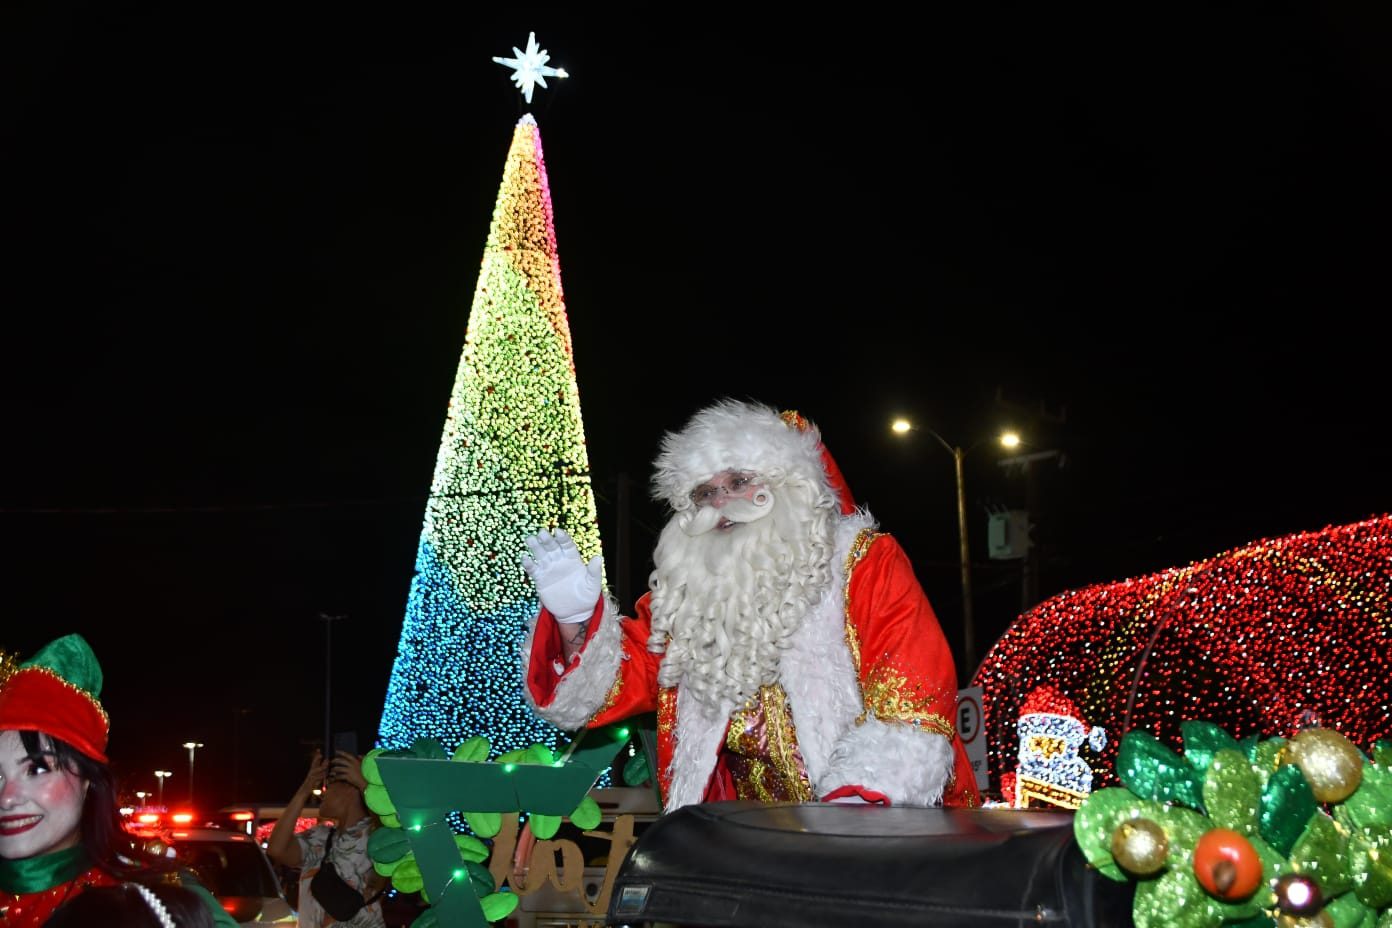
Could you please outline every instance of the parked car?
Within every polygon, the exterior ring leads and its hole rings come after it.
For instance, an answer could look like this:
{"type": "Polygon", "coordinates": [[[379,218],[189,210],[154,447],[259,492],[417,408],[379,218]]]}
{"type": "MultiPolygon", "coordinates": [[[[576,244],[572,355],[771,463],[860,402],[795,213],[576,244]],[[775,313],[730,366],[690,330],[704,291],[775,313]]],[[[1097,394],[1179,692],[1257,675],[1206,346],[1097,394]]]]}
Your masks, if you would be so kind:
{"type": "Polygon", "coordinates": [[[242,832],[200,828],[196,829],[175,829],[170,832],[168,845],[173,856],[198,874],[202,882],[240,925],[258,925],[274,924],[283,928],[296,928],[299,918],[283,892],[268,856],[254,838],[242,832]]]}

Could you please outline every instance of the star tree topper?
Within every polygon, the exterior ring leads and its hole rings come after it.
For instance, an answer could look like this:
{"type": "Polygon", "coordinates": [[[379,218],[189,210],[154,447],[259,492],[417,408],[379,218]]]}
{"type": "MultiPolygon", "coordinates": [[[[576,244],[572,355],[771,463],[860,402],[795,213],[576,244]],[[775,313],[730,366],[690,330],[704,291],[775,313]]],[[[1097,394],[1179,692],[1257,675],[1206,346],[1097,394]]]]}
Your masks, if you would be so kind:
{"type": "Polygon", "coordinates": [[[514,70],[512,78],[514,83],[522,91],[525,101],[531,105],[534,86],[539,85],[544,88],[548,86],[544,77],[569,77],[564,69],[553,68],[546,65],[550,56],[546,50],[538,48],[534,33],[529,33],[526,52],[513,47],[514,58],[492,57],[494,62],[510,67],[514,70]]]}

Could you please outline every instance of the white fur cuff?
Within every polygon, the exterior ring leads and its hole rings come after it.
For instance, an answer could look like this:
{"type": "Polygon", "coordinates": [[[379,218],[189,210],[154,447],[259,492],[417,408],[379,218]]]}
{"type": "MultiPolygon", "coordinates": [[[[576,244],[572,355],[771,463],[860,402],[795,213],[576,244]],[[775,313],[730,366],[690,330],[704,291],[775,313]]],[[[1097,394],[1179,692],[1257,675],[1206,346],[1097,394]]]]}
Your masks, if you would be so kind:
{"type": "Polygon", "coordinates": [[[954,768],[954,754],[949,738],[903,723],[887,723],[871,718],[845,732],[834,746],[829,768],[815,788],[819,797],[843,785],[854,784],[884,793],[894,805],[919,806],[928,807],[938,805],[954,768]]]}
{"type": "MultiPolygon", "coordinates": [[[[578,663],[556,686],[552,700],[545,706],[538,705],[529,686],[524,688],[528,702],[539,717],[564,731],[570,732],[584,728],[591,718],[601,709],[619,670],[622,655],[621,618],[616,603],[606,594],[598,628],[580,653],[578,663]]],[[[535,627],[534,623],[523,645],[522,660],[524,679],[531,659],[535,627]]]]}

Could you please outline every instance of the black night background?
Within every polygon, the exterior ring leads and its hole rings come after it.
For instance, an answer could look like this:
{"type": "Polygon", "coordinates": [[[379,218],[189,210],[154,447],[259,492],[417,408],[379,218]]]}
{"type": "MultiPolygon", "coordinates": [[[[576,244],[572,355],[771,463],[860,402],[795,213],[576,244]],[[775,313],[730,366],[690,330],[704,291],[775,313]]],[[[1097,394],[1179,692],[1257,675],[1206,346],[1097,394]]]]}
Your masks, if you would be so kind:
{"type": "MultiPolygon", "coordinates": [[[[154,768],[172,769],[168,798],[187,793],[186,740],[203,741],[194,778],[200,805],[288,797],[325,729],[326,663],[333,724],[371,746],[401,625],[427,491],[512,125],[529,110],[540,123],[601,528],[611,568],[626,543],[630,599],[642,589],[660,510],[646,498],[648,467],[662,433],[721,395],[797,408],[818,424],[857,496],[906,546],[955,646],[962,638],[953,457],[928,435],[891,436],[890,418],[905,414],[965,447],[1010,423],[1047,457],[1035,484],[1038,597],[1182,565],[1255,540],[1364,519],[1390,510],[1384,325],[1389,207],[1389,13],[1368,4],[1225,5],[1079,13],[1004,4],[967,15],[672,10],[660,19],[546,10],[57,3],[7,5],[0,34],[0,270],[6,319],[4,452],[0,457],[1,649],[26,655],[60,634],[81,631],[103,660],[115,766],[132,788],[155,789],[154,768]],[[537,90],[530,108],[493,58],[525,45],[529,30],[570,77],[537,90]]],[[[964,459],[980,653],[1027,604],[1021,564],[987,557],[988,512],[1026,507],[1027,483],[983,443],[964,459]]]]}

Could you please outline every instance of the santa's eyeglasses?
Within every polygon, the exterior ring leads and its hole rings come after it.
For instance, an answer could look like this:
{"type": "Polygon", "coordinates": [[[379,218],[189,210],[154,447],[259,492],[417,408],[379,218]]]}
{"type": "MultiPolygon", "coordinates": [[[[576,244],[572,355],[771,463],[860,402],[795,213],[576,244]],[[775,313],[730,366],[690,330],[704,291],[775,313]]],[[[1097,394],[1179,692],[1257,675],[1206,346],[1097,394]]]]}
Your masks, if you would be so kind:
{"type": "Polygon", "coordinates": [[[697,507],[711,504],[722,495],[738,496],[759,482],[755,472],[736,471],[720,475],[714,480],[697,486],[688,496],[697,507]]]}

